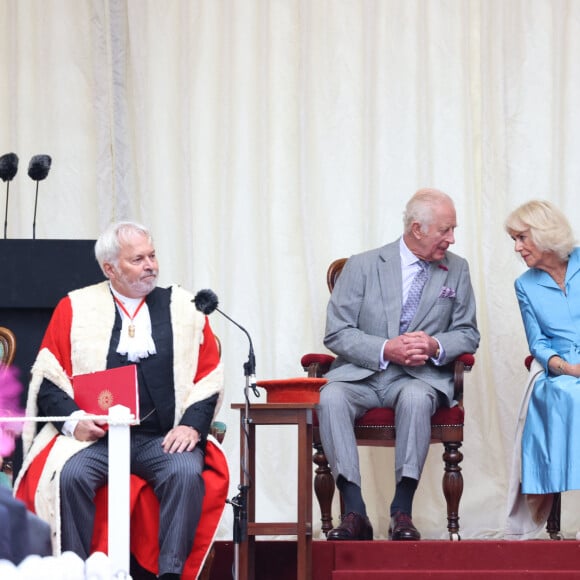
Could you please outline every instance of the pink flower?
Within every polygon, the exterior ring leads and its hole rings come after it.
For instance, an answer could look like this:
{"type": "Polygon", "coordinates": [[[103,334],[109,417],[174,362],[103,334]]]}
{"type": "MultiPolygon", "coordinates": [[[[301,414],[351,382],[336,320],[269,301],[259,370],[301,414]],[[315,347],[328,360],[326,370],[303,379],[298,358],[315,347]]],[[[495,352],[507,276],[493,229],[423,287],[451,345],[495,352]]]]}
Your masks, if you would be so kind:
{"type": "MultiPolygon", "coordinates": [[[[18,373],[17,368],[0,365],[0,417],[22,416],[24,413],[19,404],[19,398],[22,387],[18,379],[18,373]]],[[[14,437],[21,432],[22,424],[18,422],[2,423],[0,418],[0,456],[6,456],[11,454],[14,449],[14,437]]]]}

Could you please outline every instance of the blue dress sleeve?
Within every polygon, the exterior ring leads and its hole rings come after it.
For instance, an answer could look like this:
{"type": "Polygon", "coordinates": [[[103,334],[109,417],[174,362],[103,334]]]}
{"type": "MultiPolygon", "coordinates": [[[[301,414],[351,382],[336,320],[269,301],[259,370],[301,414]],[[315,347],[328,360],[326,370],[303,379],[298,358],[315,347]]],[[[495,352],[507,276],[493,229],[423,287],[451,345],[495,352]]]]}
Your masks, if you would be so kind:
{"type": "Polygon", "coordinates": [[[542,366],[547,374],[549,371],[548,366],[548,362],[551,357],[558,354],[552,346],[552,340],[544,334],[538,320],[534,306],[530,300],[529,296],[521,279],[515,280],[515,290],[518,301],[530,352],[534,357],[542,366]]]}

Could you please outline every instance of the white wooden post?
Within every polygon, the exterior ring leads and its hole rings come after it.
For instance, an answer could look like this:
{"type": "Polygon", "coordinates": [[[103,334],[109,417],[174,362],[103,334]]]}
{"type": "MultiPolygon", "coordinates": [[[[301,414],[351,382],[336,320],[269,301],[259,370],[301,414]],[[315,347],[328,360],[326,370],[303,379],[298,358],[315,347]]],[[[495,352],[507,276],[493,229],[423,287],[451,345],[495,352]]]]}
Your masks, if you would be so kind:
{"type": "Polygon", "coordinates": [[[129,572],[130,568],[130,430],[129,426],[133,418],[128,408],[121,405],[115,405],[109,409],[109,465],[108,510],[108,554],[111,565],[112,578],[130,578],[129,572]]]}

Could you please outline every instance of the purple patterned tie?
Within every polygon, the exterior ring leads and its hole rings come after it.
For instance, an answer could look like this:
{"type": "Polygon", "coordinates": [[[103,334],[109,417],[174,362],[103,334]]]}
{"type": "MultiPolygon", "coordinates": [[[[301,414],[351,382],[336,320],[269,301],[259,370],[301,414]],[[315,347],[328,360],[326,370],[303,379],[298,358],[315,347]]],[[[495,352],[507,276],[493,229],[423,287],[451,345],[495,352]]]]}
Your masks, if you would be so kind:
{"type": "Polygon", "coordinates": [[[422,260],[418,260],[418,264],[421,268],[416,274],[412,281],[407,298],[402,308],[400,322],[400,334],[403,334],[408,329],[409,325],[415,314],[419,304],[423,288],[429,276],[429,262],[422,260]]]}

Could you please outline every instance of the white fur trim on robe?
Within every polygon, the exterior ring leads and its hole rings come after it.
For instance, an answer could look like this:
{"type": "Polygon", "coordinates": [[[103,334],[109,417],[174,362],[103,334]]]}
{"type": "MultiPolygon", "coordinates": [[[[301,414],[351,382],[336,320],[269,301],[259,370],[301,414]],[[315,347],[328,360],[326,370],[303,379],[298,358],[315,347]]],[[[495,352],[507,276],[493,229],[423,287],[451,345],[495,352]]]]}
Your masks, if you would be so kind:
{"type": "Polygon", "coordinates": [[[537,377],[544,370],[540,363],[533,359],[518,416],[512,461],[512,465],[508,490],[507,518],[505,528],[504,539],[519,540],[532,539],[542,532],[550,512],[553,500],[553,494],[521,494],[521,442],[526,419],[529,401],[537,377]]]}
{"type": "MultiPolygon", "coordinates": [[[[203,379],[194,384],[198,361],[199,345],[203,343],[205,316],[197,310],[192,302],[193,295],[179,287],[173,286],[170,308],[173,331],[175,398],[176,406],[174,426],[178,423],[188,406],[217,393],[220,397],[215,411],[217,415],[223,396],[223,367],[221,363],[203,379]]],[[[73,314],[71,333],[71,352],[73,375],[105,370],[111,335],[115,319],[115,305],[107,281],[69,293],[73,314]]],[[[54,555],[60,555],[60,473],[65,462],[75,453],[91,444],[60,435],[51,450],[39,481],[35,501],[36,514],[51,524],[54,555]]],[[[27,416],[38,416],[37,397],[42,381],[46,378],[73,397],[72,383],[53,354],[46,348],[41,350],[33,366],[26,411],[27,416]]],[[[23,431],[24,462],[14,486],[16,491],[23,477],[33,460],[58,432],[52,424],[46,424],[34,438],[35,423],[27,423],[23,431]]]]}

